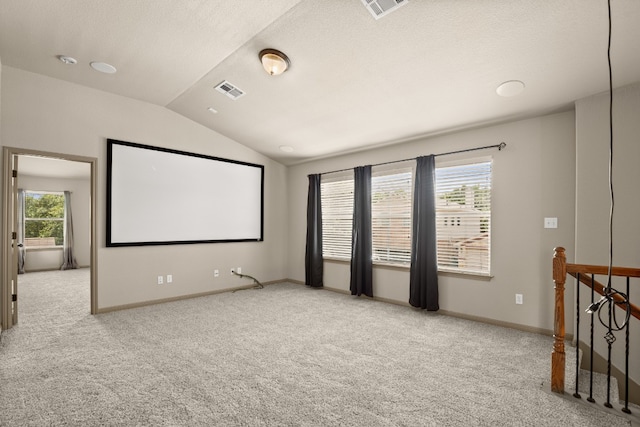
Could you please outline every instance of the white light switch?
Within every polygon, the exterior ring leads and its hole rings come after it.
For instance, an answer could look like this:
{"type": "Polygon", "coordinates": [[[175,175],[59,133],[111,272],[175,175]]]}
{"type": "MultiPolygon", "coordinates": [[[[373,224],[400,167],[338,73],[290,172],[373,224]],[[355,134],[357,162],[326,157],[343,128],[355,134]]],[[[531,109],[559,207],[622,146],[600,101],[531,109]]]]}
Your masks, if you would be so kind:
{"type": "Polygon", "coordinates": [[[544,217],[544,228],[557,228],[558,226],[557,218],[553,217],[554,218],[550,218],[546,217],[545,219],[544,217]]]}

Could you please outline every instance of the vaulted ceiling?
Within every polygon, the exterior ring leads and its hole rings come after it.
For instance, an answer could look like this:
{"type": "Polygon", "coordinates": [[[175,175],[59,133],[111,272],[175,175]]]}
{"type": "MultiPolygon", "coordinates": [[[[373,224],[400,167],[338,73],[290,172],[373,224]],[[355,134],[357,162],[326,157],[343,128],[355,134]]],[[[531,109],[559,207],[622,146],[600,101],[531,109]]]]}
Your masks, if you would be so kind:
{"type": "MultiPolygon", "coordinates": [[[[376,20],[360,0],[0,0],[0,57],[2,64],[161,105],[287,165],[457,129],[570,109],[573,101],[608,89],[607,43],[608,37],[608,16],[606,0],[404,0],[405,5],[376,20]],[[291,68],[280,76],[268,76],[259,63],[258,52],[266,47],[284,51],[291,60],[291,68]],[[507,98],[496,95],[496,87],[508,80],[520,80],[526,85],[522,94],[507,98]],[[247,93],[234,101],[213,88],[225,79],[247,93]],[[90,61],[105,61],[118,69],[116,74],[98,73],[89,66],[90,61]],[[65,65],[57,57],[65,54],[78,60],[76,65],[65,65]],[[293,151],[283,152],[281,146],[290,147],[293,151]]],[[[613,24],[611,54],[615,87],[640,81],[640,0],[613,0],[612,9],[613,24]]],[[[375,0],[388,5],[392,0],[375,0]]]]}

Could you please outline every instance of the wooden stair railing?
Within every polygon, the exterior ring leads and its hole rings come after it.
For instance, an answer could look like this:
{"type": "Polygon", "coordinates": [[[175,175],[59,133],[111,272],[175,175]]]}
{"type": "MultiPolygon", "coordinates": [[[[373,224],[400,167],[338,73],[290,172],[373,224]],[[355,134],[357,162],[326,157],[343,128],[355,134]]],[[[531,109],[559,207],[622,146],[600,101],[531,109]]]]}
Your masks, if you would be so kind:
{"type": "MultiPolygon", "coordinates": [[[[553,277],[555,293],[554,328],[554,342],[552,354],[551,377],[551,391],[562,394],[565,390],[565,352],[564,341],[565,337],[564,292],[567,273],[571,275],[590,288],[593,286],[594,291],[600,295],[604,295],[606,287],[594,279],[593,275],[608,275],[609,267],[580,264],[571,264],[566,262],[565,248],[561,247],[556,247],[553,259],[553,277]],[[586,276],[591,274],[591,278],[586,276]]],[[[611,272],[612,276],[632,278],[640,278],[640,268],[612,267],[611,272]]],[[[633,304],[629,303],[630,315],[640,321],[640,308],[633,304]]],[[[623,305],[623,298],[615,293],[612,298],[617,306],[623,305]]]]}
{"type": "MultiPolygon", "coordinates": [[[[567,264],[570,266],[580,268],[580,271],[567,271],[567,274],[579,279],[581,283],[591,287],[592,283],[592,280],[587,277],[587,274],[598,274],[607,275],[607,266],[592,266],[593,268],[589,271],[582,268],[590,266],[575,264],[567,264]],[[603,273],[596,272],[603,268],[605,269],[603,273]]],[[[602,296],[604,295],[606,286],[594,279],[593,284],[595,292],[602,296]]],[[[630,315],[640,320],[640,308],[632,303],[630,303],[630,315]]],[[[612,297],[616,304],[617,305],[623,305],[625,300],[618,294],[614,294],[612,297]]],[[[640,277],[640,276],[624,273],[626,274],[612,274],[613,276],[634,277],[640,277]]],[[[615,266],[613,271],[616,271],[631,270],[627,268],[615,268],[615,266]]]]}

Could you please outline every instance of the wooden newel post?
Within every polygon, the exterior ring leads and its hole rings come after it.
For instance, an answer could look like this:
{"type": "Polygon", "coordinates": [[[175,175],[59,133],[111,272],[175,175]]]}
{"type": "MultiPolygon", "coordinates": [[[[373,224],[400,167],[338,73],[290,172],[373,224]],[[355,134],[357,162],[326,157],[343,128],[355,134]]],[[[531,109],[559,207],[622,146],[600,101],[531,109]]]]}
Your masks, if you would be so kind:
{"type": "Polygon", "coordinates": [[[564,345],[565,333],[564,300],[564,287],[567,273],[565,249],[561,247],[554,248],[553,269],[553,277],[555,293],[554,326],[554,344],[552,353],[551,374],[551,391],[558,393],[564,393],[565,371],[565,349],[564,345]]]}

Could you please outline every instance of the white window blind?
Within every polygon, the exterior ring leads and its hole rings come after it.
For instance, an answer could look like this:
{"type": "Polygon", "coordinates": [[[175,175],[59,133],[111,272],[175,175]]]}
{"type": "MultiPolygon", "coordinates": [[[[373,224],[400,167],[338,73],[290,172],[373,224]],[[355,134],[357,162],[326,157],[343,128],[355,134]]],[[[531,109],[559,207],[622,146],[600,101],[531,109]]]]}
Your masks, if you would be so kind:
{"type": "Polygon", "coordinates": [[[347,175],[343,173],[323,175],[321,179],[321,188],[323,257],[343,259],[351,259],[351,248],[353,213],[354,183],[353,172],[347,175]]]}
{"type": "Polygon", "coordinates": [[[490,264],[491,196],[491,161],[446,167],[436,168],[436,215],[438,268],[442,271],[451,271],[486,275],[490,274],[490,264]]]}
{"type": "Polygon", "coordinates": [[[372,168],[372,192],[371,196],[373,261],[378,262],[398,264],[409,264],[411,257],[411,221],[412,199],[412,167],[407,167],[390,170],[379,170],[372,168]]]}

